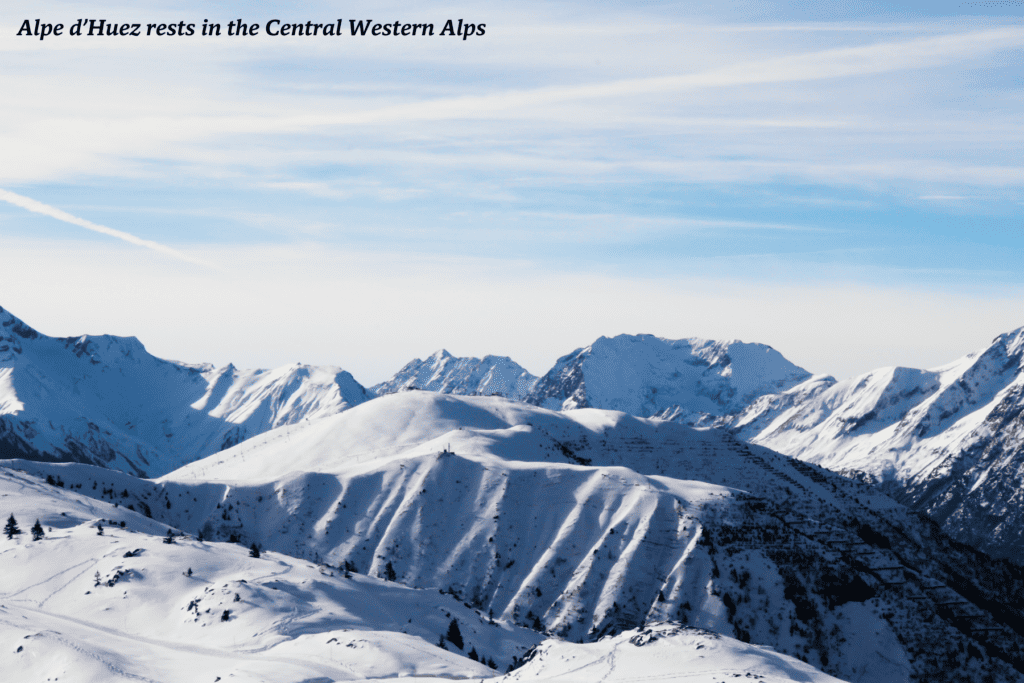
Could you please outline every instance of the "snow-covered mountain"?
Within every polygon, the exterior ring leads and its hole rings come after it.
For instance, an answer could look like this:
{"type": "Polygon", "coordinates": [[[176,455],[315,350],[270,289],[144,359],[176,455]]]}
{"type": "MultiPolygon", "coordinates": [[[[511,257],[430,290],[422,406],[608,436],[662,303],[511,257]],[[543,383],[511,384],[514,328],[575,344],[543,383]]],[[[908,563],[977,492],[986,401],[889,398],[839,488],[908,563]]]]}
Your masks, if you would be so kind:
{"type": "Polygon", "coordinates": [[[278,426],[330,415],[368,400],[372,396],[348,374],[339,368],[292,365],[272,370],[240,370],[230,365],[220,368],[161,360],[149,354],[136,338],[105,335],[58,339],[42,335],[0,307],[0,456],[89,462],[142,475],[156,476],[278,426]]]}
{"type": "Polygon", "coordinates": [[[602,337],[593,343],[559,359],[553,368],[540,379],[526,398],[528,402],[554,410],[591,407],[621,411],[645,418],[670,409],[681,422],[684,416],[707,414],[718,416],[737,412],[759,397],[788,389],[807,379],[811,374],[787,360],[773,348],[762,344],[696,339],[669,340],[649,335],[620,335],[613,338],[602,337]]]}
{"type": "Polygon", "coordinates": [[[404,677],[435,683],[457,679],[485,680],[502,683],[525,680],[631,680],[638,667],[655,663],[658,672],[691,671],[693,683],[709,683],[740,672],[770,683],[795,680],[830,683],[836,680],[791,657],[715,633],[661,623],[589,644],[569,644],[505,621],[492,619],[450,594],[421,590],[264,550],[257,558],[241,546],[186,536],[142,515],[44,482],[20,472],[0,468],[0,500],[17,514],[21,533],[0,541],[0,638],[8,645],[0,650],[4,681],[67,681],[72,683],[234,681],[274,683],[383,680],[404,677]],[[528,661],[506,678],[497,675],[521,658],[528,661]],[[43,536],[34,540],[29,526],[39,521],[43,536]],[[457,638],[451,638],[453,621],[457,626],[457,638]],[[173,543],[163,542],[171,530],[173,543]]]}
{"type": "MultiPolygon", "coordinates": [[[[1020,569],[952,542],[934,527],[869,486],[717,432],[595,409],[555,412],[502,399],[406,392],[382,397],[323,420],[278,428],[150,482],[88,465],[11,461],[6,465],[138,512],[211,541],[235,540],[333,566],[349,563],[362,575],[392,577],[406,586],[457,595],[483,619],[528,627],[568,641],[587,641],[617,656],[621,643],[598,640],[603,636],[672,620],[774,648],[849,681],[978,680],[1024,681],[1014,666],[1024,669],[1024,578],[1020,569]]],[[[580,665],[601,666],[600,657],[580,656],[580,665]]]]}
{"type": "Polygon", "coordinates": [[[834,470],[860,474],[883,484],[903,501],[933,517],[954,537],[1000,556],[1020,558],[1024,546],[1024,328],[998,336],[989,347],[947,365],[930,370],[884,368],[841,382],[818,376],[778,394],[762,396],[737,415],[718,422],[731,425],[741,438],[834,470]]]}
{"type": "Polygon", "coordinates": [[[378,396],[410,389],[417,389],[449,394],[466,395],[499,395],[515,400],[522,400],[537,381],[536,377],[507,357],[489,355],[481,359],[468,357],[458,358],[442,349],[436,352],[425,360],[415,359],[407,364],[388,381],[372,386],[371,391],[378,396]]]}

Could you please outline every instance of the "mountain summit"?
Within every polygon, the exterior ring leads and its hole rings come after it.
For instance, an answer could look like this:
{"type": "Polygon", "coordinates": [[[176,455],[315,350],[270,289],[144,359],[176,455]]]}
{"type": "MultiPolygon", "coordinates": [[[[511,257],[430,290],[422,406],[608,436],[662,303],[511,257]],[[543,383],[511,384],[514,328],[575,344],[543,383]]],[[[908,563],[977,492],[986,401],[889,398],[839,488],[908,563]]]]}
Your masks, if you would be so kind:
{"type": "Polygon", "coordinates": [[[600,338],[591,344],[559,359],[553,368],[539,380],[526,399],[530,403],[555,410],[590,407],[623,411],[636,416],[647,417],[669,409],[678,415],[725,415],[741,410],[760,396],[786,390],[808,379],[811,374],[790,362],[770,346],[738,341],[715,341],[696,338],[673,340],[642,334],[600,338]]]}
{"type": "Polygon", "coordinates": [[[391,380],[375,385],[370,389],[377,395],[389,394],[408,389],[417,389],[455,395],[500,395],[513,400],[522,400],[538,379],[508,357],[488,355],[481,359],[470,357],[459,358],[442,349],[433,354],[425,360],[415,359],[404,366],[391,380]]]}

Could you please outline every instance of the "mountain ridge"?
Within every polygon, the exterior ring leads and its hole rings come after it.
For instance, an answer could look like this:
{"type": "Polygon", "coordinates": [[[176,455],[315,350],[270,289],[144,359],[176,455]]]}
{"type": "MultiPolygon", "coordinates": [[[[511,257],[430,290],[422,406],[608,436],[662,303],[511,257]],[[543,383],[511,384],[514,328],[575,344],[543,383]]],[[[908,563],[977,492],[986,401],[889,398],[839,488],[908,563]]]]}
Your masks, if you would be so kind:
{"type": "Polygon", "coordinates": [[[499,395],[515,400],[523,400],[538,379],[508,357],[488,355],[480,359],[473,357],[456,357],[442,348],[424,360],[414,359],[401,368],[390,380],[374,385],[369,390],[378,396],[404,390],[415,389],[463,395],[499,395]]]}
{"type": "Polygon", "coordinates": [[[345,370],[295,364],[272,370],[239,370],[232,365],[217,369],[210,365],[181,363],[153,357],[137,338],[97,335],[57,338],[40,334],[4,309],[0,309],[0,453],[46,460],[65,460],[96,463],[142,475],[158,475],[273,427],[333,413],[369,399],[369,394],[345,370]]]}
{"type": "Polygon", "coordinates": [[[1023,680],[1011,666],[1024,667],[1023,576],[1009,564],[981,560],[982,554],[951,542],[932,526],[873,488],[714,430],[703,430],[596,408],[557,412],[499,398],[401,391],[322,420],[281,427],[151,482],[83,464],[5,463],[112,503],[146,512],[162,522],[217,542],[232,539],[334,566],[351,563],[361,574],[388,576],[410,587],[454,593],[481,613],[568,640],[600,641],[605,636],[669,619],[775,648],[850,681],[958,680],[987,671],[1003,682],[1023,680]]]}
{"type": "Polygon", "coordinates": [[[955,537],[1003,557],[1018,556],[1024,542],[1024,428],[1024,327],[997,336],[987,347],[930,370],[895,367],[878,369],[844,381],[813,378],[782,393],[760,397],[741,412],[708,423],[732,429],[739,437],[797,458],[878,482],[901,501],[934,517],[955,537]]]}
{"type": "Polygon", "coordinates": [[[561,357],[545,375],[536,378],[508,357],[458,358],[442,349],[423,360],[413,359],[391,379],[367,391],[342,369],[294,364],[271,370],[251,370],[167,361],[151,356],[137,338],[107,335],[52,338],[41,334],[0,308],[0,456],[88,462],[153,477],[282,425],[327,418],[372,399],[413,388],[453,395],[502,395],[525,403],[560,410],[604,408],[696,426],[729,428],[738,438],[881,485],[898,500],[932,516],[957,538],[1005,558],[1024,550],[1024,360],[1024,327],[997,336],[989,346],[934,369],[884,368],[841,381],[827,375],[810,375],[767,345],[693,338],[674,340],[648,335],[604,337],[561,357]]]}

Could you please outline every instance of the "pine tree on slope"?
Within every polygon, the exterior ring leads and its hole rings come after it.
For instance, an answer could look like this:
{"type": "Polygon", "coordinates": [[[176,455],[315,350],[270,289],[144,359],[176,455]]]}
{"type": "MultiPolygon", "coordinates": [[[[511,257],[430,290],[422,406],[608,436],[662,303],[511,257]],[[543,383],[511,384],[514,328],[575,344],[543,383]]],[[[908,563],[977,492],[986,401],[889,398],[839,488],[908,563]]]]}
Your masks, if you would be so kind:
{"type": "Polygon", "coordinates": [[[14,538],[13,536],[21,533],[21,531],[17,524],[15,517],[12,512],[4,528],[4,532],[7,536],[9,540],[14,538]]]}
{"type": "Polygon", "coordinates": [[[447,640],[459,649],[463,649],[464,642],[457,621],[454,617],[450,623],[446,638],[447,640]]]}

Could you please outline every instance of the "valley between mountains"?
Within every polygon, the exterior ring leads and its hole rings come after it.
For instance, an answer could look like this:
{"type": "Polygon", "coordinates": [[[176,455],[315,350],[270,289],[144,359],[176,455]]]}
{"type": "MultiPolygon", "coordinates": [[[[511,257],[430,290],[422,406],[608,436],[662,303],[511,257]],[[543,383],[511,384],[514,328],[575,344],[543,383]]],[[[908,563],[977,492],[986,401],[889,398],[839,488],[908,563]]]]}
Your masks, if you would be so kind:
{"type": "Polygon", "coordinates": [[[0,512],[19,528],[0,540],[0,662],[17,680],[330,681],[392,678],[540,681],[1024,681],[1024,595],[1021,424],[1024,330],[1002,335],[988,348],[935,370],[886,369],[841,382],[800,369],[767,345],[637,335],[605,338],[565,356],[540,378],[505,357],[457,358],[443,351],[406,365],[390,381],[365,389],[344,369],[295,365],[275,370],[220,368],[155,359],[134,337],[49,338],[0,308],[0,512]]]}

